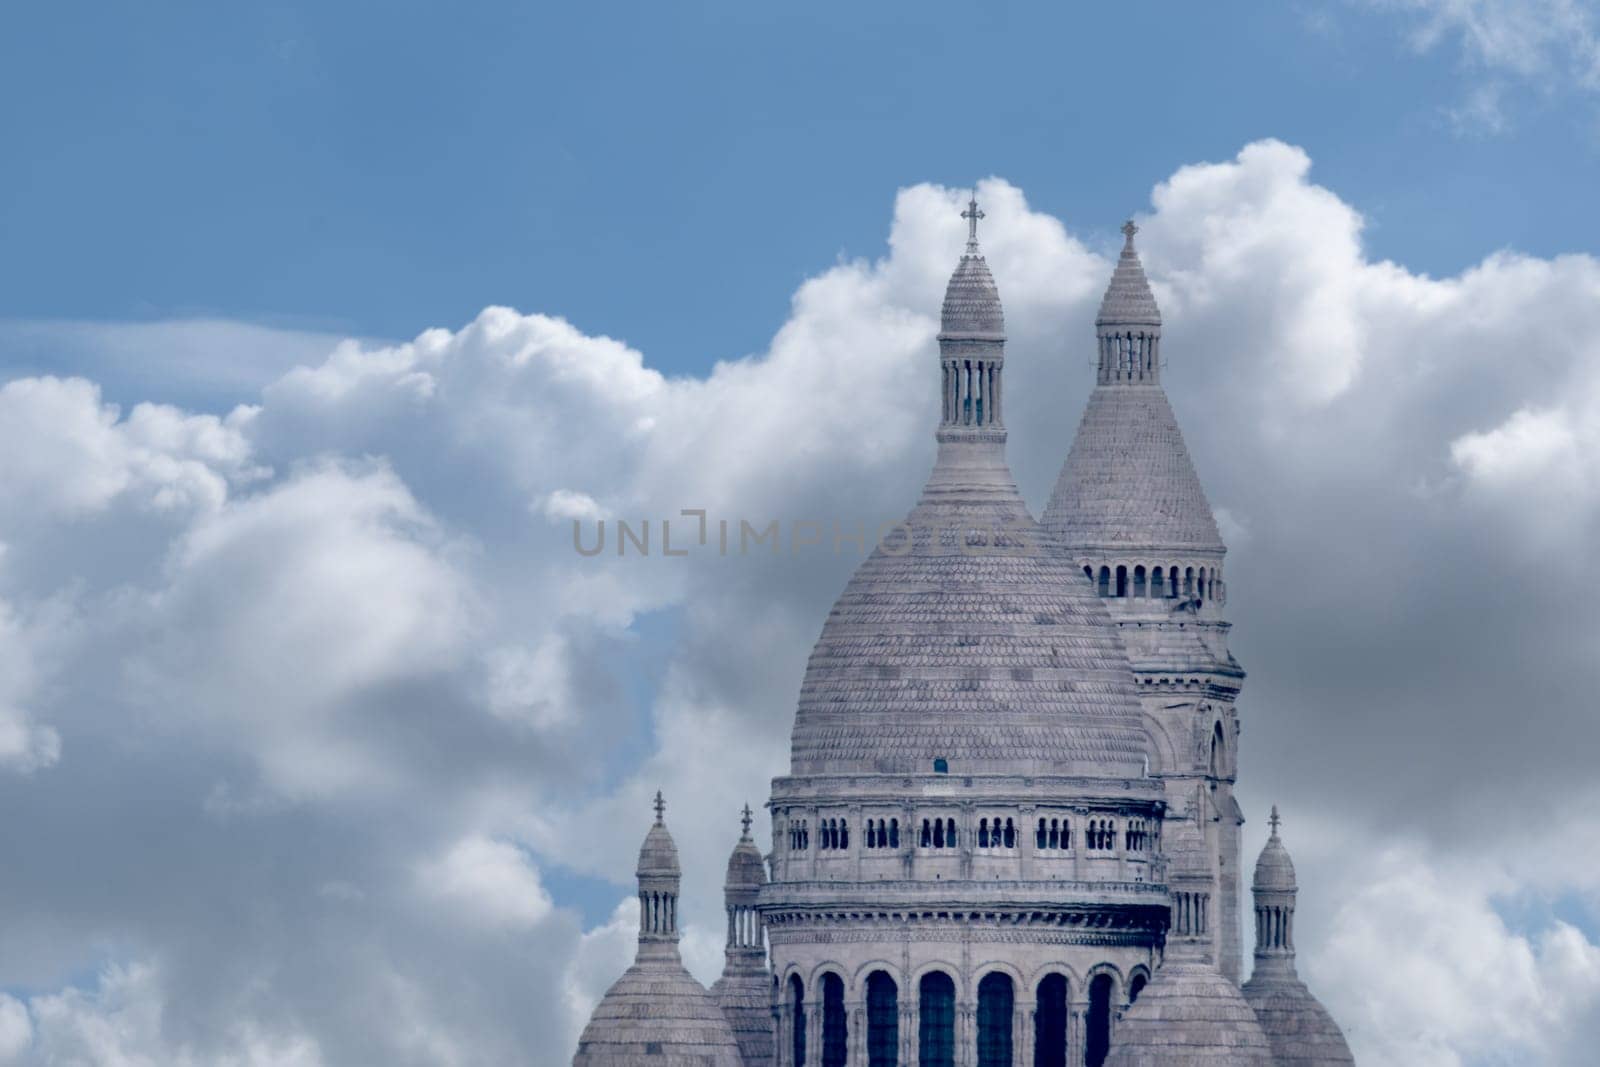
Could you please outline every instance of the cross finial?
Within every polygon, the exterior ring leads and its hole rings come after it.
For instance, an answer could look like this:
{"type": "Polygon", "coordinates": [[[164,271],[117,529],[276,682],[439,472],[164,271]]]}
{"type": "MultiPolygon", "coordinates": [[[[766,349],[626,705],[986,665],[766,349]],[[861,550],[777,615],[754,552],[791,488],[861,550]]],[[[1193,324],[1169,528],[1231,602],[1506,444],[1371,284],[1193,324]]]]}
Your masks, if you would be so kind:
{"type": "Polygon", "coordinates": [[[663,824],[665,806],[665,802],[661,791],[658,789],[654,801],[654,807],[656,815],[656,821],[657,825],[663,824]]]}
{"type": "Polygon", "coordinates": [[[978,206],[973,189],[967,210],[962,213],[961,217],[968,220],[969,228],[968,251],[974,254],[977,250],[977,222],[985,217],[985,213],[978,206]]]}
{"type": "Polygon", "coordinates": [[[1269,824],[1271,827],[1273,837],[1277,837],[1281,820],[1279,815],[1277,806],[1273,804],[1269,820],[1269,824]]]}
{"type": "Polygon", "coordinates": [[[1127,242],[1131,243],[1134,236],[1139,229],[1133,221],[1129,218],[1121,228],[1121,232],[1125,235],[1127,242]]]}
{"type": "Polygon", "coordinates": [[[743,835],[747,840],[750,836],[750,831],[753,820],[751,807],[746,803],[743,808],[742,813],[742,819],[743,835]]]}

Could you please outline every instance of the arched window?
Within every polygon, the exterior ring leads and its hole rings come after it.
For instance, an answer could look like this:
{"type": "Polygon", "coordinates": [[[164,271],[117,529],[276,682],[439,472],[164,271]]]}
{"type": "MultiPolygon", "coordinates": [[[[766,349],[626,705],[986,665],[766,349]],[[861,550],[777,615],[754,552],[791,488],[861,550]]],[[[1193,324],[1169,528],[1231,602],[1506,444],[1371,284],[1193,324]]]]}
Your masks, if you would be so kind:
{"type": "Polygon", "coordinates": [[[1092,584],[1094,581],[1094,576],[1093,569],[1089,566],[1085,565],[1083,569],[1086,577],[1092,584]]]}
{"type": "Polygon", "coordinates": [[[839,822],[839,832],[838,848],[848,850],[849,846],[849,836],[848,821],[842,818],[839,822]]]}
{"type": "Polygon", "coordinates": [[[792,975],[790,981],[790,1001],[792,1021],[792,1033],[791,1064],[795,1067],[802,1067],[806,1062],[806,1028],[805,1007],[803,983],[798,975],[792,975]]]}
{"type": "Polygon", "coordinates": [[[934,819],[933,844],[933,848],[943,848],[945,844],[944,823],[942,819],[934,819]]]}
{"type": "Polygon", "coordinates": [[[1162,567],[1158,566],[1152,570],[1150,597],[1155,598],[1166,598],[1166,591],[1165,575],[1162,567]]]}
{"type": "Polygon", "coordinates": [[[1119,565],[1116,569],[1116,596],[1119,598],[1125,598],[1128,594],[1128,573],[1126,565],[1119,565]]]}
{"type": "Polygon", "coordinates": [[[932,840],[930,822],[927,818],[922,820],[920,839],[920,846],[926,848],[932,846],[932,840]]]}
{"type": "Polygon", "coordinates": [[[1059,824],[1057,819],[1051,819],[1049,824],[1048,839],[1048,848],[1052,849],[1056,849],[1060,847],[1059,831],[1059,824]]]}
{"type": "Polygon", "coordinates": [[[1014,990],[1011,978],[1004,973],[992,972],[980,981],[978,989],[977,1037],[978,1067],[1012,1067],[1012,1046],[1014,990]]]}
{"type": "Polygon", "coordinates": [[[1036,849],[1043,850],[1051,846],[1048,843],[1049,839],[1046,820],[1043,817],[1039,818],[1036,833],[1036,849]]]}
{"type": "Polygon", "coordinates": [[[978,847],[985,848],[989,846],[989,837],[988,822],[987,818],[982,818],[980,822],[978,833],[978,847]]]}
{"type": "Polygon", "coordinates": [[[1133,596],[1136,598],[1143,598],[1147,596],[1147,581],[1146,568],[1142,565],[1137,565],[1134,571],[1134,583],[1133,596]]]}
{"type": "Polygon", "coordinates": [[[1198,599],[1205,600],[1207,596],[1207,569],[1203,567],[1199,569],[1197,580],[1196,593],[1198,599]]]}
{"type": "Polygon", "coordinates": [[[1015,848],[1016,844],[1016,834],[1014,825],[1011,818],[1006,819],[1003,837],[1003,844],[1005,848],[1010,849],[1015,848]]]}
{"type": "Polygon", "coordinates": [[[898,819],[891,819],[890,826],[890,837],[889,835],[890,848],[895,849],[899,849],[899,832],[898,819]]]}
{"type": "Polygon", "coordinates": [[[1226,752],[1226,742],[1221,722],[1217,722],[1214,727],[1211,746],[1210,765],[1211,777],[1220,778],[1224,776],[1224,772],[1226,752]]]}
{"type": "Polygon", "coordinates": [[[1036,988],[1037,1002],[1035,1017],[1034,1054],[1034,1067],[1066,1067],[1068,1010],[1067,1005],[1068,982],[1061,974],[1052,974],[1045,977],[1036,988]]]}
{"type": "Polygon", "coordinates": [[[1106,597],[1110,595],[1110,588],[1111,574],[1110,569],[1106,566],[1102,566],[1099,571],[1098,586],[1098,592],[1101,597],[1106,597]]]}
{"type": "Polygon", "coordinates": [[[1181,591],[1181,578],[1178,566],[1174,565],[1169,566],[1169,574],[1170,578],[1168,595],[1171,599],[1179,596],[1181,591]]]}
{"type": "Polygon", "coordinates": [[[844,983],[837,974],[825,974],[822,981],[823,1012],[822,1057],[822,1067],[844,1067],[847,1055],[846,1014],[844,1002],[844,983]]]}
{"type": "Polygon", "coordinates": [[[924,975],[919,984],[919,1067],[954,1067],[954,1010],[955,988],[952,979],[942,972],[935,971],[924,975]]]}
{"type": "Polygon", "coordinates": [[[957,847],[958,840],[955,819],[947,819],[946,830],[946,840],[948,847],[954,848],[957,847]]]}
{"type": "Polygon", "coordinates": [[[1194,569],[1190,567],[1185,569],[1184,588],[1184,593],[1186,597],[1194,597],[1194,569]]]}
{"type": "Polygon", "coordinates": [[[897,985],[888,974],[880,970],[869,975],[866,983],[867,1005],[867,1045],[868,1067],[897,1067],[899,1053],[898,1010],[897,985]]]}
{"type": "Polygon", "coordinates": [[[1085,1057],[1085,1067],[1102,1067],[1109,1052],[1111,1014],[1113,998],[1114,980],[1108,974],[1101,974],[1094,977],[1089,985],[1089,1005],[1086,1022],[1087,1026],[1085,1057]]]}
{"type": "Polygon", "coordinates": [[[874,820],[868,819],[865,826],[865,847],[870,850],[877,847],[877,839],[876,823],[874,820]]]}
{"type": "Polygon", "coordinates": [[[945,758],[941,757],[933,760],[933,769],[935,774],[948,774],[948,762],[945,758]]]}
{"type": "Polygon", "coordinates": [[[1070,825],[1070,820],[1066,819],[1061,819],[1060,842],[1059,847],[1064,850],[1070,850],[1072,847],[1072,841],[1070,825]]]}
{"type": "Polygon", "coordinates": [[[1130,1005],[1136,1001],[1147,983],[1147,978],[1141,973],[1134,976],[1131,980],[1129,986],[1129,1001],[1130,1005]]]}

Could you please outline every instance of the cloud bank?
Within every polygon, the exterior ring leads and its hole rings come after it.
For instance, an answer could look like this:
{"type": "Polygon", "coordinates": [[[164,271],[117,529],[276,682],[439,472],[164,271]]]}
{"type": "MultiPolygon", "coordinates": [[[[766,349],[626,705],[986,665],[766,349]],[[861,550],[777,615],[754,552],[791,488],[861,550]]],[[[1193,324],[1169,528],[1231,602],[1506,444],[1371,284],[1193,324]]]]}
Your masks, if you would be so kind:
{"type": "MultiPolygon", "coordinates": [[[[108,404],[90,379],[19,376],[0,387],[0,785],[8,909],[0,940],[0,1063],[565,1063],[588,1008],[631,955],[630,873],[658,786],[685,861],[686,958],[707,982],[720,964],[722,865],[738,834],[737,810],[784,770],[793,703],[809,646],[859,555],[831,535],[903,516],[932,461],[938,300],[964,239],[956,191],[922,184],[899,192],[883,254],[840,262],[802,283],[766,350],[693,377],[665,376],[625,343],[546,316],[490,307],[469,324],[389,346],[348,340],[282,374],[246,406],[215,412],[108,404]],[[822,523],[819,547],[718,553],[718,521],[822,523]],[[576,552],[573,522],[652,524],[652,555],[576,552]],[[662,555],[662,520],[687,556],[662,555]]],[[[1455,277],[1430,278],[1364,255],[1360,211],[1314,181],[1305,151],[1264,140],[1226,162],[1185,166],[1154,188],[1139,240],[1166,319],[1167,383],[1213,503],[1226,515],[1235,650],[1247,669],[1241,797],[1252,815],[1276,799],[1301,870],[1302,964],[1366,1064],[1458,1064],[1519,1057],[1573,1065],[1600,1031],[1600,875],[1568,857],[1595,834],[1590,811],[1600,608],[1583,582],[1600,521],[1600,264],[1585,254],[1542,260],[1501,251],[1455,277]]],[[[1036,509],[1061,464],[1091,383],[1092,318],[1116,248],[1113,219],[1072,226],[1030,209],[1021,189],[984,181],[984,247],[1007,309],[1012,467],[1036,509]]]]}

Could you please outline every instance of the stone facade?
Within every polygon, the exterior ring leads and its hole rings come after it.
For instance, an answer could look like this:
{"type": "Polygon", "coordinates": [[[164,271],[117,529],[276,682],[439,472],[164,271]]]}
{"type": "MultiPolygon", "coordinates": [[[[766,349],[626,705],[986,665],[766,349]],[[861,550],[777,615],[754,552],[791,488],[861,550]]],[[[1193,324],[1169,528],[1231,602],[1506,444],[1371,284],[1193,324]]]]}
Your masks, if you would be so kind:
{"type": "MultiPolygon", "coordinates": [[[[1133,225],[1097,319],[1098,383],[1041,525],[1027,511],[1005,462],[1004,318],[997,289],[977,243],[978,206],[968,204],[969,244],[947,288],[939,334],[940,418],[936,464],[913,511],[860,566],[831,610],[806,668],[793,729],[789,774],[774,779],[769,804],[773,845],[763,872],[747,827],[728,865],[728,963],[713,992],[746,1067],[1040,1067],[1340,1063],[1300,1056],[1294,1034],[1327,1029],[1303,999],[1288,1003],[1281,973],[1264,995],[1282,1015],[1265,1028],[1238,985],[1239,808],[1233,797],[1239,729],[1234,705],[1244,674],[1226,647],[1224,547],[1161,383],[1160,315],[1133,244],[1133,225]]],[[[607,1060],[602,1039],[618,1014],[603,1001],[578,1053],[581,1064],[632,1063],[631,1053],[607,1060]]],[[[693,1013],[679,1000],[661,1000],[660,1014],[681,1019],[693,1013]]],[[[703,1047],[701,1063],[724,1063],[718,1038],[703,1047]]]]}

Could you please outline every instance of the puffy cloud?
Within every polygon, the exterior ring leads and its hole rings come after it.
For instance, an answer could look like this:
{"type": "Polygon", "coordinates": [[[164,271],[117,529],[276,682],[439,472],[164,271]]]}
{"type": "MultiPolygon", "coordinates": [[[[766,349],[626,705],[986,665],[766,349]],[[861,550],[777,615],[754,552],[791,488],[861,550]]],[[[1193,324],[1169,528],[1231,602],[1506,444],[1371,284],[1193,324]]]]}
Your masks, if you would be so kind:
{"type": "MultiPolygon", "coordinates": [[[[86,382],[19,378],[0,393],[38,449],[0,460],[1,584],[17,657],[0,671],[1,722],[60,733],[62,758],[29,776],[0,775],[0,805],[46,812],[46,827],[0,826],[0,848],[23,862],[0,953],[8,988],[62,989],[30,1000],[33,1062],[47,1049],[159,1047],[159,1062],[275,1056],[413,1063],[565,1062],[584,1013],[632,956],[632,902],[583,933],[569,908],[625,890],[656,787],[685,860],[685,960],[707,980],[720,963],[722,861],[738,836],[737,810],[784,770],[788,729],[807,651],[860,553],[830,533],[903,515],[931,461],[938,298],[964,237],[957,191],[923,185],[901,191],[885,256],[846,260],[804,283],[763,354],[668,378],[631,347],[548,316],[489,307],[469,324],[393,345],[347,341],[266,386],[257,405],[220,416],[141,406],[124,418],[86,382]],[[823,521],[820,547],[720,553],[718,523],[823,521]],[[87,992],[71,980],[110,946],[130,963],[87,992]],[[649,557],[616,554],[616,520],[653,530],[649,557]],[[612,539],[597,557],[573,550],[572,523],[591,533],[604,518],[612,539]],[[445,913],[504,932],[465,937],[445,913]],[[663,521],[687,557],[661,554],[663,521]],[[172,903],[175,879],[198,889],[172,903]]],[[[1593,945],[1567,927],[1495,928],[1494,900],[1519,886],[1556,894],[1587,884],[1579,871],[1510,865],[1522,812],[1558,810],[1600,732],[1590,710],[1600,609],[1573,593],[1576,569],[1551,568],[1547,547],[1593,543],[1594,371],[1600,364],[1600,269],[1589,256],[1542,260],[1503,252],[1456,276],[1432,279],[1364,254],[1360,211],[1314,181],[1305,151],[1266,140],[1225,161],[1183,167],[1157,186],[1139,238],[1166,315],[1167,384],[1236,553],[1229,562],[1236,649],[1247,668],[1243,797],[1252,812],[1274,798],[1342,814],[1297,836],[1307,968],[1373,1062],[1493,1053],[1478,1022],[1426,1000],[1427,1044],[1401,1034],[1357,973],[1401,929],[1413,933],[1420,978],[1445,961],[1452,922],[1474,929],[1486,959],[1582,988],[1593,945]],[[1451,908],[1426,866],[1489,854],[1507,873],[1451,908]],[[1388,859],[1365,881],[1347,857],[1377,833],[1428,842],[1427,860],[1388,859]]],[[[1117,244],[1107,234],[1075,235],[994,178],[982,184],[985,249],[1006,304],[1012,465],[1036,508],[1058,469],[1089,388],[1093,314],[1117,244]]],[[[1544,1014],[1540,1051],[1558,1063],[1584,1026],[1581,995],[1544,1014]]],[[[1532,1046],[1508,1029],[1506,1055],[1532,1046]]]]}
{"type": "Polygon", "coordinates": [[[32,1025],[26,1006],[16,999],[5,994],[0,994],[0,1063],[17,1063],[32,1044],[32,1025]]]}
{"type": "Polygon", "coordinates": [[[529,928],[543,921],[551,912],[553,902],[540,881],[539,872],[522,849],[509,842],[471,836],[456,843],[444,855],[422,866],[418,876],[424,893],[440,899],[462,921],[515,929],[529,928]]]}

